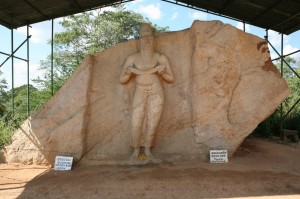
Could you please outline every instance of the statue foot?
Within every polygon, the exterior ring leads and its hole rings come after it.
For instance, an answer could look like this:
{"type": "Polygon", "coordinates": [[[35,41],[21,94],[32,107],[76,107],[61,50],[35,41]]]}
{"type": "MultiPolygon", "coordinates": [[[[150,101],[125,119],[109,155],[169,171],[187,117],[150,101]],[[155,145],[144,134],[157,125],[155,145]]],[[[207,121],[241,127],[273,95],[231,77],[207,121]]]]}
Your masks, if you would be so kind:
{"type": "Polygon", "coordinates": [[[138,156],[140,155],[136,154],[133,153],[130,157],[129,160],[136,161],[134,160],[138,160],[138,156]]]}
{"type": "Polygon", "coordinates": [[[137,160],[138,160],[139,154],[140,153],[139,149],[135,148],[132,154],[129,159],[130,160],[134,161],[137,160]]]}
{"type": "Polygon", "coordinates": [[[149,161],[153,163],[163,163],[161,162],[163,161],[158,158],[154,157],[151,153],[147,153],[146,156],[149,161]]]}

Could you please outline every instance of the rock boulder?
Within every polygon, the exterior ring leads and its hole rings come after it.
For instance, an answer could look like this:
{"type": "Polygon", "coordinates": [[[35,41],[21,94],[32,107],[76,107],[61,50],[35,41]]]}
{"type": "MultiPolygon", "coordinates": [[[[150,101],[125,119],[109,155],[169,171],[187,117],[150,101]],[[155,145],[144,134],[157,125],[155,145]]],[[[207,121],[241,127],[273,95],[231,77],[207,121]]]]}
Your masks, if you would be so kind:
{"type": "MultiPolygon", "coordinates": [[[[244,139],[255,129],[258,124],[270,115],[289,94],[289,90],[285,81],[271,61],[266,41],[258,37],[239,30],[232,26],[216,21],[205,22],[195,21],[190,29],[174,32],[160,33],[156,35],[156,51],[165,54],[169,59],[175,78],[175,82],[171,84],[163,82],[165,99],[162,116],[157,130],[153,152],[158,157],[165,161],[173,162],[194,159],[207,160],[210,149],[226,149],[231,156],[244,139]]],[[[132,106],[132,97],[134,89],[134,80],[123,86],[118,81],[125,60],[129,55],[138,51],[138,42],[133,40],[87,57],[58,93],[34,114],[26,120],[19,130],[15,133],[11,144],[4,149],[4,155],[7,162],[16,162],[40,164],[53,164],[55,155],[69,155],[83,164],[118,164],[118,161],[128,158],[132,150],[129,143],[132,106]]]]}

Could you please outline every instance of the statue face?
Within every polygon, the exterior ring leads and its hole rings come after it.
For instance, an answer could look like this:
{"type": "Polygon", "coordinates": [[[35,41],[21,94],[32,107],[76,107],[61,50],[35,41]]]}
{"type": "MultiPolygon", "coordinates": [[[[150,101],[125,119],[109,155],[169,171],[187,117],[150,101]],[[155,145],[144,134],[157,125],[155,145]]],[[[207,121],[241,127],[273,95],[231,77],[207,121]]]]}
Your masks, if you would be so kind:
{"type": "Polygon", "coordinates": [[[144,36],[140,38],[140,50],[149,51],[154,51],[154,46],[155,42],[154,38],[155,39],[153,35],[146,35],[148,36],[144,36]]]}

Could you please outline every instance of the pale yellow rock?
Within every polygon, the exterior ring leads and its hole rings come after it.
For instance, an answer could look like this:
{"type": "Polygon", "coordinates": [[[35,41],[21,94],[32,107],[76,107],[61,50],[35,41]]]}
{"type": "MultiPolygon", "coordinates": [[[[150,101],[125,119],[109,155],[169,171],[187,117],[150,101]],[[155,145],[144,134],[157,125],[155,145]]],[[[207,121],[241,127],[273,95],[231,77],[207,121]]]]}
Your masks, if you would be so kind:
{"type": "MultiPolygon", "coordinates": [[[[156,35],[156,47],[155,51],[163,54],[168,58],[176,80],[171,84],[167,82],[161,81],[164,92],[164,104],[152,151],[155,156],[165,161],[180,161],[192,159],[207,160],[210,149],[225,149],[232,155],[245,137],[249,135],[261,121],[268,117],[289,94],[289,90],[286,83],[270,60],[269,53],[265,41],[258,37],[239,30],[232,26],[216,21],[205,22],[195,21],[190,29],[176,32],[161,33],[156,35]]],[[[129,157],[132,152],[130,145],[130,139],[133,93],[135,86],[135,80],[123,85],[118,82],[126,58],[132,54],[138,52],[138,42],[133,40],[87,57],[78,69],[54,97],[47,102],[43,107],[23,124],[22,128],[15,133],[12,143],[3,150],[7,162],[38,163],[53,163],[55,155],[70,155],[83,164],[118,164],[129,157]]]]}

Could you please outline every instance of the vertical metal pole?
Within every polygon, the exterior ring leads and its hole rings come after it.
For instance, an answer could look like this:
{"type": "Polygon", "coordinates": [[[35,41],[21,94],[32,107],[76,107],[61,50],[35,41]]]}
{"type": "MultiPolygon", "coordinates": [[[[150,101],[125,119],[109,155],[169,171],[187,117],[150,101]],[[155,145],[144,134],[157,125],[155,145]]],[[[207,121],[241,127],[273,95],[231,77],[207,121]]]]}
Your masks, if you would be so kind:
{"type": "MultiPolygon", "coordinates": [[[[281,68],[280,72],[282,77],[283,77],[283,33],[281,33],[281,58],[280,56],[281,60],[280,58],[281,62],[281,68]]],[[[280,111],[280,116],[282,120],[283,117],[283,106],[281,102],[280,111]]],[[[282,125],[283,121],[280,123],[280,131],[281,139],[283,139],[282,125]]]]}
{"type": "Polygon", "coordinates": [[[265,38],[268,42],[268,29],[266,29],[266,33],[265,38]]]}
{"type": "Polygon", "coordinates": [[[243,30],[245,33],[245,25],[246,25],[244,21],[243,23],[243,30]]]}
{"type": "Polygon", "coordinates": [[[53,76],[53,43],[54,27],[54,21],[52,18],[52,25],[51,40],[51,93],[53,97],[54,93],[54,88],[53,83],[54,85],[53,76]]]}
{"type": "Polygon", "coordinates": [[[27,25],[27,116],[29,116],[30,110],[30,94],[29,79],[29,25],[27,25]]]}
{"type": "Polygon", "coordinates": [[[281,71],[281,76],[283,76],[283,33],[281,33],[281,70],[280,73],[281,71]]]}
{"type": "MultiPolygon", "coordinates": [[[[12,87],[11,91],[12,105],[12,114],[14,114],[14,57],[13,53],[14,49],[14,42],[13,27],[11,30],[11,55],[12,71],[12,87]]],[[[13,17],[11,20],[11,24],[13,24],[13,17]]]]}

